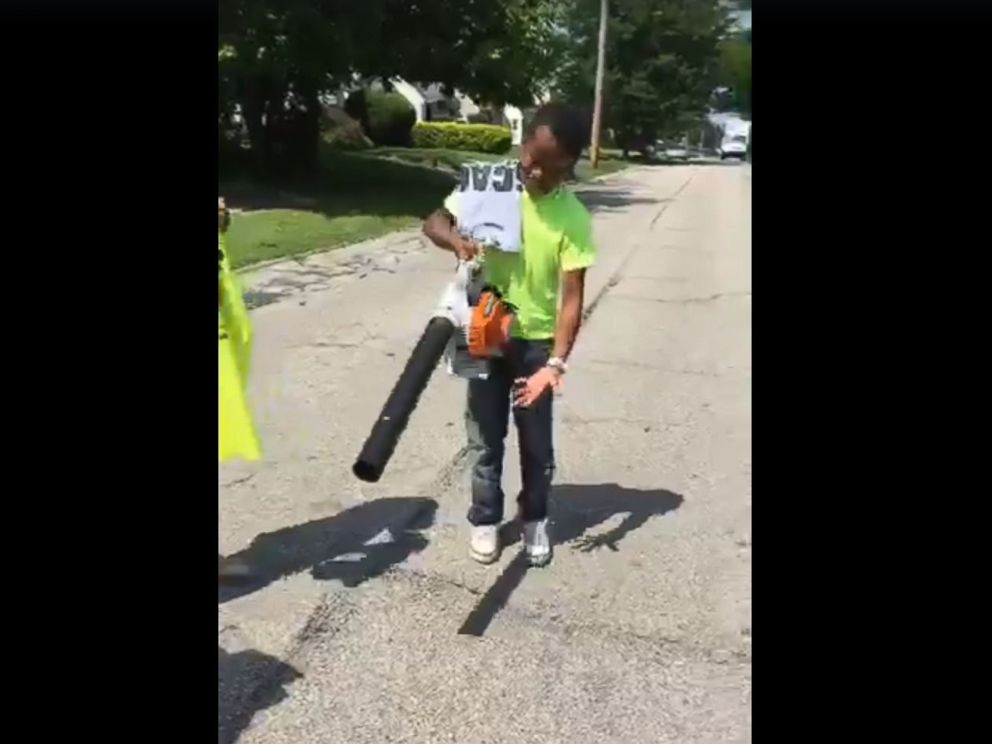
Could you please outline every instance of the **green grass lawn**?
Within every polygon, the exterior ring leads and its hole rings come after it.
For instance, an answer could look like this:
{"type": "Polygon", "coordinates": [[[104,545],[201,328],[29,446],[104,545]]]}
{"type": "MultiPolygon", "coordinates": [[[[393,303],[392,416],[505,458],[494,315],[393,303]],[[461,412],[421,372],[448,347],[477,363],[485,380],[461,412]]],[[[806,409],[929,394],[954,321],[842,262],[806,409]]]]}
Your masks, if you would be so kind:
{"type": "MultiPolygon", "coordinates": [[[[259,185],[246,180],[221,180],[219,194],[226,198],[229,207],[247,211],[233,215],[227,241],[228,252],[234,268],[285,257],[297,256],[350,244],[416,225],[429,212],[441,204],[455,184],[453,176],[438,170],[435,166],[455,170],[463,161],[492,161],[516,157],[516,150],[503,155],[435,149],[393,148],[376,148],[358,153],[323,150],[319,175],[305,182],[259,185]]],[[[579,182],[624,168],[628,164],[617,158],[603,157],[598,170],[593,171],[586,160],[581,160],[576,170],[579,182]]]]}
{"type": "Polygon", "coordinates": [[[237,268],[273,259],[300,255],[354,243],[417,224],[421,216],[413,213],[406,215],[345,214],[331,215],[319,212],[287,209],[276,210],[240,215],[233,218],[228,238],[228,244],[232,265],[237,268]]]}
{"type": "Polygon", "coordinates": [[[426,214],[439,205],[454,186],[453,177],[435,170],[348,153],[324,152],[320,176],[308,182],[261,186],[243,180],[221,182],[219,194],[226,197],[229,207],[250,211],[233,215],[227,243],[232,265],[237,268],[268,260],[300,255],[350,244],[416,225],[426,214]]]}

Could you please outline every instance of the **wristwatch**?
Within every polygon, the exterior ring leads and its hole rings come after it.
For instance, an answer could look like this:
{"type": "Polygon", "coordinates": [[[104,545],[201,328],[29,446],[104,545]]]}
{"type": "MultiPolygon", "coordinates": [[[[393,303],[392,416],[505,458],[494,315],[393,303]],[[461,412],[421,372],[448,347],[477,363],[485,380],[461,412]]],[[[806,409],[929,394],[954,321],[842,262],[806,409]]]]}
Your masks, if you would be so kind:
{"type": "Polygon", "coordinates": [[[561,374],[565,374],[567,371],[567,365],[563,359],[559,357],[552,357],[547,360],[546,366],[551,367],[558,370],[561,374]]]}

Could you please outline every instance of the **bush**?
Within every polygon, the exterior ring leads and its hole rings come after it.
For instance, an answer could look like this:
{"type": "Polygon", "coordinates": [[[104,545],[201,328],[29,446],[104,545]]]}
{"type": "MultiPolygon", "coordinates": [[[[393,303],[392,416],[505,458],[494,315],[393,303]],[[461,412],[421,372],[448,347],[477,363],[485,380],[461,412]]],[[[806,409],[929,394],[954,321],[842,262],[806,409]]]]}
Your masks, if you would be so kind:
{"type": "Polygon", "coordinates": [[[416,121],[416,114],[410,103],[399,93],[392,92],[368,91],[365,96],[368,115],[368,127],[367,134],[376,145],[385,146],[409,146],[411,129],[416,121]]]}
{"type": "Polygon", "coordinates": [[[440,148],[482,152],[496,154],[503,154],[509,151],[512,145],[511,129],[505,127],[482,124],[444,123],[420,122],[413,127],[412,138],[414,147],[423,148],[440,148]]]}
{"type": "Polygon", "coordinates": [[[365,89],[358,89],[350,93],[347,98],[344,105],[345,114],[350,118],[359,122],[363,129],[367,134],[370,129],[368,119],[368,111],[366,93],[365,89]]]}
{"type": "Polygon", "coordinates": [[[334,149],[348,151],[361,150],[371,148],[374,144],[365,134],[359,122],[352,121],[345,123],[328,125],[322,135],[324,142],[334,149]]]}

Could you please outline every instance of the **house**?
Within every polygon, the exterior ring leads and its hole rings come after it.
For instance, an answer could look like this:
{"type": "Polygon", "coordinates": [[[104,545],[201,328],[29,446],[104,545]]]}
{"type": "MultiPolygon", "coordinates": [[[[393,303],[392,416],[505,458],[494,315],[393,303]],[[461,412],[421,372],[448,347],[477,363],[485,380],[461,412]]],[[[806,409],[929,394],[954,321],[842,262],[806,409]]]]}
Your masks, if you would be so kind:
{"type": "Polygon", "coordinates": [[[518,145],[522,142],[524,114],[517,106],[505,105],[498,114],[482,108],[472,99],[456,89],[451,97],[445,94],[442,86],[436,83],[421,85],[411,83],[401,78],[389,80],[395,90],[408,100],[414,109],[418,122],[427,121],[457,121],[466,122],[487,116],[491,123],[509,127],[512,133],[512,144],[518,145]]]}
{"type": "Polygon", "coordinates": [[[441,85],[436,83],[424,86],[413,84],[401,78],[394,78],[390,80],[394,90],[405,98],[411,105],[416,113],[416,122],[433,121],[464,121],[469,114],[475,112],[463,108],[479,110],[473,104],[464,106],[471,101],[455,92],[454,96],[448,96],[441,85]]]}

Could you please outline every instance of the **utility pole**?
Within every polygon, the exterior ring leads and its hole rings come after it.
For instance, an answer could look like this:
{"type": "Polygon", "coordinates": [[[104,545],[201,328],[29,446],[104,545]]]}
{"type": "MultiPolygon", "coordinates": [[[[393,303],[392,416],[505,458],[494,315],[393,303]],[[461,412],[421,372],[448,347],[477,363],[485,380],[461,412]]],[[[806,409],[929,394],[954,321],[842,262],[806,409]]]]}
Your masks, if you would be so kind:
{"type": "Polygon", "coordinates": [[[595,93],[592,126],[590,150],[590,158],[592,167],[597,168],[599,163],[603,91],[605,71],[605,61],[606,39],[608,16],[608,0],[601,0],[598,42],[597,67],[595,82],[595,93]]]}

